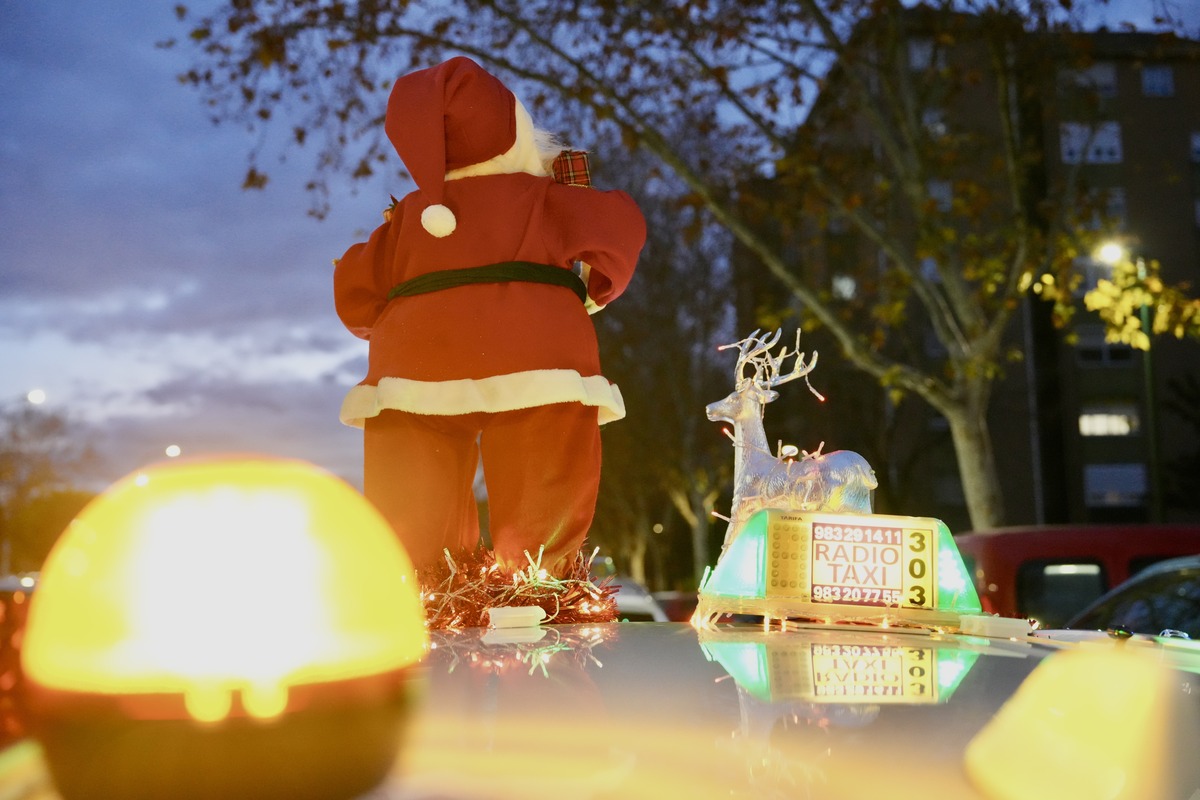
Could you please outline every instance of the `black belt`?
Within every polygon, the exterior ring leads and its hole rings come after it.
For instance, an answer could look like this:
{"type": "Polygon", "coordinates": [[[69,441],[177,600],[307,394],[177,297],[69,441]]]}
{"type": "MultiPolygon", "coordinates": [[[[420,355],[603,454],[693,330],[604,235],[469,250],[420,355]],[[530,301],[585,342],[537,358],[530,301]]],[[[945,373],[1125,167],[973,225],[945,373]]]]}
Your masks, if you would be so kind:
{"type": "Polygon", "coordinates": [[[525,261],[511,261],[477,267],[434,272],[418,276],[398,284],[389,291],[388,299],[426,293],[469,284],[518,281],[542,283],[563,286],[575,292],[582,302],[586,303],[587,291],[581,279],[573,272],[565,268],[525,261]]]}

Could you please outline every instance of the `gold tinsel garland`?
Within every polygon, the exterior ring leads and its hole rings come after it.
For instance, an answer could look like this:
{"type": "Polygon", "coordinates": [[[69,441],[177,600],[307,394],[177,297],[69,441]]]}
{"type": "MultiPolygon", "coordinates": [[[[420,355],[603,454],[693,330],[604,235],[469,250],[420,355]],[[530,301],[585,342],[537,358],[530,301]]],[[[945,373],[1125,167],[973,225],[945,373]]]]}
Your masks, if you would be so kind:
{"type": "Polygon", "coordinates": [[[546,614],[545,623],[559,624],[611,622],[617,620],[616,589],[608,578],[594,583],[590,570],[597,550],[586,556],[581,550],[560,576],[550,575],[541,565],[542,550],[535,559],[526,552],[528,565],[521,569],[506,568],[497,563],[491,549],[482,548],[453,554],[448,550],[444,551],[444,562],[420,571],[418,575],[427,628],[433,630],[451,628],[488,627],[488,608],[540,606],[546,614]]]}

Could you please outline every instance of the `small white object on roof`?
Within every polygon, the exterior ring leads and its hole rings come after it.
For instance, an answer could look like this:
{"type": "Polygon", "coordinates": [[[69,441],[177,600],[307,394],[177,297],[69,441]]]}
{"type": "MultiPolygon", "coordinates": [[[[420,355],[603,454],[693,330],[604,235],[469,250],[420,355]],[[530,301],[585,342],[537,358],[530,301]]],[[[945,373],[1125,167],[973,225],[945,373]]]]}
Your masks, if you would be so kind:
{"type": "Polygon", "coordinates": [[[540,606],[529,606],[513,607],[490,607],[487,612],[490,620],[489,628],[512,628],[533,627],[539,625],[546,617],[546,613],[540,606]]]}
{"type": "Polygon", "coordinates": [[[960,619],[960,631],[964,634],[1000,638],[1024,638],[1032,632],[1032,625],[1028,620],[1024,619],[1004,617],[987,614],[979,615],[962,615],[960,619]]]}

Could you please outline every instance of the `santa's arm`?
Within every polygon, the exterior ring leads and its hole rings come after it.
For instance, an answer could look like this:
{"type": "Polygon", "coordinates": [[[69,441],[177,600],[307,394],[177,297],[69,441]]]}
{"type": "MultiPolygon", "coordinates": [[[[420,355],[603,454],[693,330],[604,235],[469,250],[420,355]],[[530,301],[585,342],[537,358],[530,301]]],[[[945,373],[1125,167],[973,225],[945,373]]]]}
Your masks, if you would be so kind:
{"type": "Polygon", "coordinates": [[[624,192],[587,190],[570,187],[552,187],[548,211],[551,217],[551,229],[563,238],[561,243],[573,261],[580,261],[587,265],[582,276],[588,289],[589,311],[598,310],[621,295],[631,279],[646,236],[644,217],[631,197],[624,192]]]}
{"type": "Polygon", "coordinates": [[[360,338],[369,339],[375,323],[388,303],[388,292],[391,287],[391,267],[395,246],[394,235],[399,226],[398,211],[390,208],[385,214],[385,222],[374,231],[368,241],[352,245],[340,259],[335,260],[334,281],[335,308],[339,317],[348,330],[360,338]]]}

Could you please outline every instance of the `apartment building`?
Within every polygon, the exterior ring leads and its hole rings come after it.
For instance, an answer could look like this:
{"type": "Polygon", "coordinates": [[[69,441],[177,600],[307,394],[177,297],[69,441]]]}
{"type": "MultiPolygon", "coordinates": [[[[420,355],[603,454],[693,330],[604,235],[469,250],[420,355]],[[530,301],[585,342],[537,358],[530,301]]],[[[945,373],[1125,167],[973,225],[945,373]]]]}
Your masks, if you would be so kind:
{"type": "MultiPolygon", "coordinates": [[[[967,15],[949,19],[914,8],[900,27],[894,20],[867,22],[850,46],[881,51],[867,56],[887,67],[890,58],[909,70],[922,134],[933,138],[962,135],[972,146],[959,148],[944,178],[928,180],[927,202],[947,209],[956,203],[957,175],[971,175],[979,186],[1009,163],[1001,151],[1009,123],[1020,143],[1027,207],[1049,216],[1055,198],[1079,196],[1086,240],[1119,244],[1131,258],[1157,261],[1167,283],[1189,282],[1200,293],[1200,43],[1151,33],[1098,31],[1079,34],[1028,34],[1013,19],[977,21],[967,15]],[[999,52],[1004,60],[1008,82],[992,80],[999,52]],[[873,24],[902,39],[883,44],[873,24]]],[[[1050,305],[1033,297],[1018,310],[1007,330],[1007,346],[1024,357],[1005,363],[993,390],[989,418],[1008,524],[1200,519],[1200,342],[1155,338],[1148,354],[1106,341],[1098,318],[1080,308],[1066,329],[1053,325],[1050,305]]],[[[960,531],[970,527],[947,424],[931,408],[909,396],[898,401],[866,378],[836,366],[836,348],[824,358],[825,380],[843,386],[852,400],[839,412],[834,404],[815,423],[810,409],[790,412],[772,407],[777,428],[830,439],[830,446],[861,450],[880,472],[879,510],[938,516],[960,531]]],[[[794,249],[806,281],[822,285],[831,296],[852,295],[857,286],[879,286],[892,265],[878,246],[835,219],[796,238],[794,249]]],[[[874,169],[882,155],[867,125],[839,101],[839,68],[835,66],[810,116],[824,140],[841,135],[860,155],[863,190],[889,180],[874,169]]],[[[776,289],[749,264],[739,266],[738,327],[748,330],[759,325],[776,289]]],[[[936,366],[942,347],[918,312],[905,320],[906,331],[887,346],[909,348],[896,356],[936,366]]],[[[1074,266],[1085,276],[1075,300],[1112,268],[1098,252],[1078,252],[1074,266]]],[[[875,212],[899,226],[922,224],[902,200],[877,192],[875,212]]],[[[808,344],[832,344],[817,331],[808,344]]],[[[981,227],[997,216],[975,217],[981,227]]]]}

